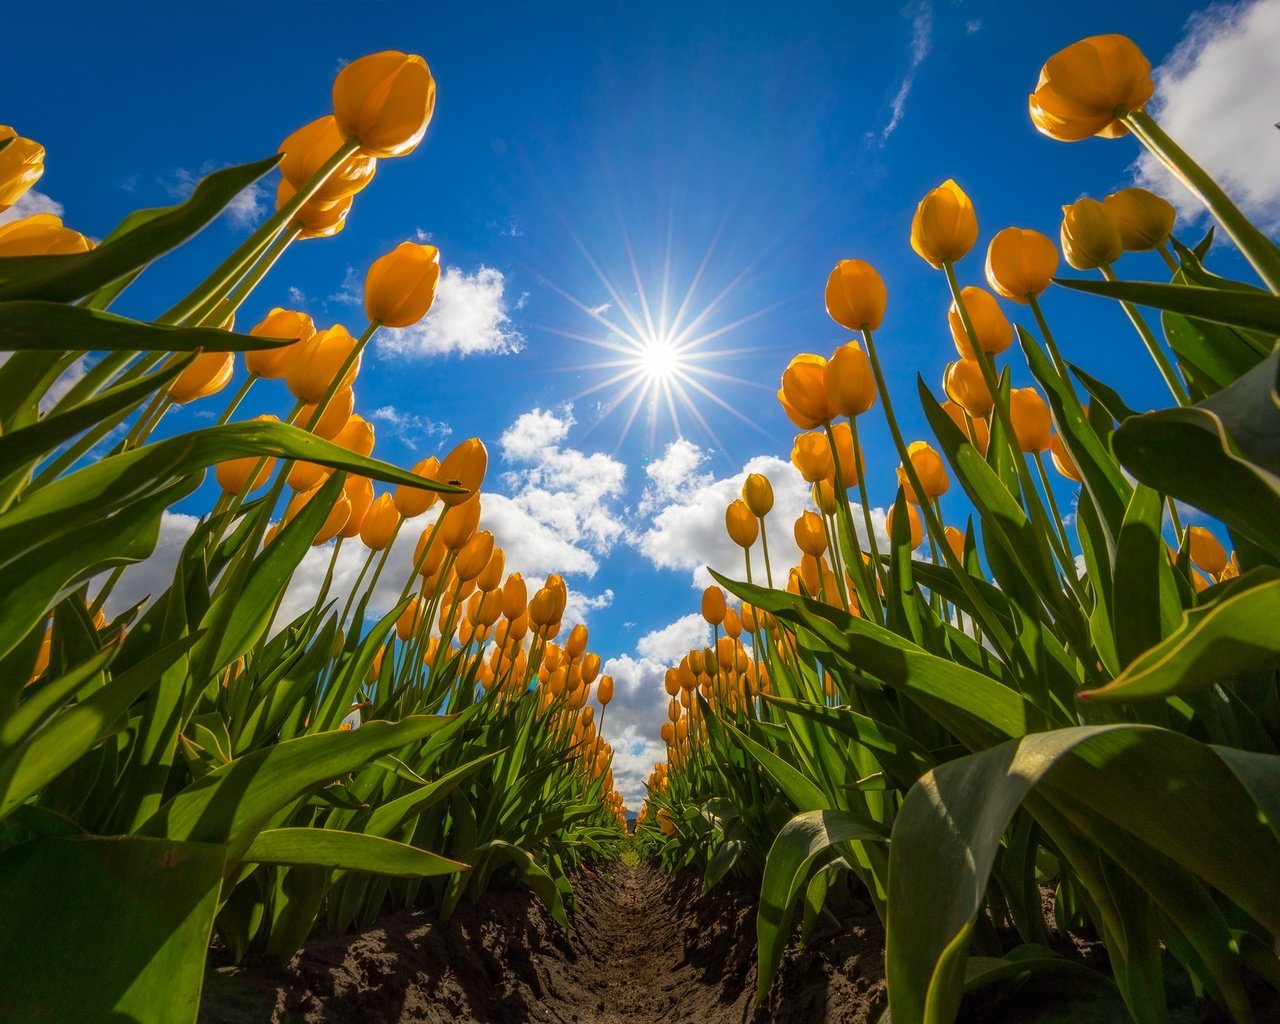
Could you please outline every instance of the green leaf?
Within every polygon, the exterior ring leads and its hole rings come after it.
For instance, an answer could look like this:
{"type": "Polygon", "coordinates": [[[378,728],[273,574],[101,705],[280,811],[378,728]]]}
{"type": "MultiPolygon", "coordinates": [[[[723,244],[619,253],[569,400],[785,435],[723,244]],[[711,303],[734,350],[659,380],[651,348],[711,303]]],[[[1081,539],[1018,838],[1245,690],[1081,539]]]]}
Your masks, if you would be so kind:
{"type": "Polygon", "coordinates": [[[757,1003],[762,1003],[774,979],[789,937],[795,904],[816,862],[827,854],[832,847],[845,842],[884,842],[882,831],[868,827],[866,821],[848,812],[836,810],[813,810],[796,815],[779,832],[769,852],[761,885],[760,902],[757,916],[758,968],[757,1003]]]}
{"type": "Polygon", "coordinates": [[[1183,614],[1181,625],[1161,642],[1143,653],[1119,676],[1105,686],[1078,694],[1081,698],[1093,701],[1122,703],[1198,693],[1238,675],[1276,664],[1280,651],[1280,579],[1274,569],[1266,568],[1249,573],[1235,585],[1183,614]]]}
{"type": "Polygon", "coordinates": [[[128,1021],[134,1024],[195,1024],[211,928],[223,872],[224,847],[137,837],[85,837],[31,841],[0,854],[0,953],[8,974],[0,990],[0,1019],[31,1024],[63,1024],[70,1021],[128,1021]]]}
{"type": "Polygon", "coordinates": [[[1092,281],[1055,278],[1055,283],[1075,290],[1181,314],[1220,324],[1263,331],[1272,336],[1280,335],[1280,298],[1266,293],[1214,289],[1180,284],[1116,281],[1092,281]]]}
{"type": "Polygon", "coordinates": [[[0,302],[0,337],[6,350],[88,351],[109,350],[175,352],[235,352],[274,349],[290,344],[299,339],[280,339],[241,334],[214,328],[169,326],[138,321],[121,316],[55,301],[17,300],[0,302]]]}
{"type": "Polygon", "coordinates": [[[245,862],[282,865],[308,865],[343,871],[355,871],[398,877],[422,877],[452,874],[469,869],[469,865],[402,843],[377,836],[315,827],[265,829],[257,835],[244,856],[245,862]]]}
{"type": "Polygon", "coordinates": [[[1112,603],[1113,629],[1119,663],[1125,666],[1164,637],[1165,612],[1171,613],[1178,600],[1172,573],[1161,533],[1163,506],[1161,494],[1140,484],[1134,491],[1120,529],[1116,550],[1112,603]]]}
{"type": "Polygon", "coordinates": [[[186,241],[217,217],[240,192],[274,168],[281,158],[279,154],[257,162],[223,169],[201,180],[188,200],[148,218],[137,218],[134,227],[87,252],[68,255],[0,258],[0,300],[29,299],[70,302],[141,268],[186,241]]]}

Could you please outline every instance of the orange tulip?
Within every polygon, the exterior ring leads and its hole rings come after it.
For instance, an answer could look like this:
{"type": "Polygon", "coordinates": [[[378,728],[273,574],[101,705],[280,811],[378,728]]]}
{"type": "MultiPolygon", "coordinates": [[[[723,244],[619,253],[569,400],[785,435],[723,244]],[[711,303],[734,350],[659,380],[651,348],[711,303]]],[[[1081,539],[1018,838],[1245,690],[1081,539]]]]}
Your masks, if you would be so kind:
{"type": "Polygon", "coordinates": [[[94,247],[93,242],[86,236],[69,228],[64,227],[60,217],[50,214],[36,214],[31,216],[0,225],[0,257],[54,255],[68,255],[88,251],[94,247]]]}
{"type": "Polygon", "coordinates": [[[400,522],[400,516],[393,503],[389,494],[381,494],[373,502],[363,519],[360,530],[361,541],[372,551],[383,551],[391,542],[400,522]]]}
{"type": "Polygon", "coordinates": [[[887,293],[883,280],[875,269],[864,260],[840,260],[829,276],[825,295],[827,312],[832,319],[850,331],[877,330],[881,324],[887,300],[887,293]]]}
{"type": "MultiPolygon", "coordinates": [[[[926,498],[931,500],[941,496],[949,489],[949,479],[942,458],[926,441],[915,441],[908,446],[908,456],[924,490],[926,498]]],[[[919,498],[915,493],[903,468],[899,466],[897,470],[899,481],[905,492],[909,502],[919,505],[919,498]]]]}
{"type": "MultiPolygon", "coordinates": [[[[923,539],[923,526],[919,514],[913,504],[906,504],[909,523],[909,545],[912,550],[918,549],[923,539]]],[[[894,534],[894,522],[897,505],[889,507],[886,519],[886,531],[892,541],[894,534]]]]}
{"type": "Polygon", "coordinates": [[[311,317],[303,313],[276,307],[260,322],[249,331],[250,335],[257,337],[295,339],[293,344],[273,349],[245,351],[245,364],[249,372],[263,378],[276,379],[285,377],[289,366],[299,353],[304,345],[316,332],[311,317]]]}
{"type": "Polygon", "coordinates": [[[832,419],[837,414],[828,397],[825,382],[826,360],[821,356],[805,353],[794,357],[782,375],[780,388],[776,395],[789,418],[802,429],[812,429],[832,419]]]}
{"type": "Polygon", "coordinates": [[[393,51],[383,51],[360,58],[345,66],[336,78],[333,89],[333,108],[338,127],[345,137],[357,139],[364,154],[381,157],[401,156],[411,152],[420,142],[432,117],[435,101],[435,82],[424,60],[419,56],[393,51]]]}
{"type": "MultiPolygon", "coordinates": [[[[960,359],[947,365],[943,380],[943,390],[955,406],[967,412],[973,417],[983,417],[993,409],[994,401],[988,389],[979,364],[973,359],[960,359]]],[[[962,416],[957,422],[962,430],[966,429],[962,416]]]]}
{"type": "Polygon", "coordinates": [[[17,135],[14,129],[5,125],[0,125],[0,142],[10,141],[0,152],[0,213],[10,208],[40,179],[44,170],[45,151],[43,146],[31,140],[17,135]]]}
{"type": "Polygon", "coordinates": [[[374,262],[366,275],[364,296],[366,313],[370,321],[391,328],[404,328],[416,324],[426,315],[433,303],[440,274],[439,253],[436,247],[406,241],[374,262]]]}
{"type": "Polygon", "coordinates": [[[824,368],[824,381],[829,402],[834,410],[843,416],[854,417],[862,414],[874,405],[877,395],[874,377],[869,358],[856,341],[850,341],[836,350],[824,368]]]}
{"type": "Polygon", "coordinates": [[[1009,227],[997,233],[989,243],[985,267],[987,281],[994,290],[1003,297],[1024,304],[1033,296],[1039,296],[1050,285],[1058,263],[1058,251],[1051,239],[1036,231],[1009,227]]]}
{"type": "Polygon", "coordinates": [[[1027,453],[1043,452],[1049,448],[1052,431],[1051,416],[1048,405],[1034,388],[1012,389],[1010,394],[1009,411],[1015,435],[1021,450],[1027,453]]]}
{"type": "MultiPolygon", "coordinates": [[[[985,352],[995,355],[1005,351],[1013,341],[1013,328],[994,297],[989,292],[974,286],[967,286],[961,289],[961,298],[979,344],[985,352]]],[[[948,322],[956,349],[963,359],[975,359],[971,340],[963,322],[958,304],[953,301],[948,311],[948,322]]]]}
{"type": "Polygon", "coordinates": [[[1029,98],[1030,115],[1037,129],[1044,134],[1061,141],[1078,141],[1096,135],[1115,139],[1129,132],[1121,118],[1145,105],[1154,91],[1150,64],[1135,44],[1125,36],[1112,34],[1088,37],[1054,54],[1043,66],[1035,91],[1029,98]]]}
{"type": "Polygon", "coordinates": [[[168,395],[176,404],[183,404],[218,393],[229,383],[234,369],[234,352],[205,352],[197,355],[169,386],[168,395]]]}
{"type": "Polygon", "coordinates": [[[812,431],[795,436],[791,456],[792,463],[807,482],[812,483],[832,477],[834,473],[834,463],[829,443],[825,435],[816,431],[812,431]]]}
{"type": "Polygon", "coordinates": [[[487,468],[487,451],[480,439],[472,437],[460,443],[441,461],[436,477],[437,481],[466,489],[464,493],[440,493],[440,499],[446,506],[453,507],[459,506],[470,500],[482,484],[487,468]]]}
{"type": "MultiPolygon", "coordinates": [[[[333,115],[326,115],[295,130],[280,144],[279,152],[284,155],[279,165],[282,177],[295,191],[305,186],[311,179],[334,155],[344,142],[344,137],[333,115]]],[[[357,152],[335,169],[308,202],[318,207],[330,207],[362,190],[371,181],[376,169],[377,159],[357,152]]]]}
{"type": "Polygon", "coordinates": [[[963,257],[976,242],[978,230],[976,216],[972,202],[954,180],[949,179],[940,186],[930,191],[918,204],[912,223],[910,241],[915,252],[936,268],[941,268],[944,263],[953,262],[963,257]]]}
{"type": "MultiPolygon", "coordinates": [[[[326,330],[317,332],[304,346],[287,370],[286,383],[295,397],[304,402],[315,404],[320,401],[345,362],[357,346],[357,341],[339,324],[326,330]]],[[[338,390],[351,387],[359,370],[360,360],[358,355],[339,382],[338,390]]]]}

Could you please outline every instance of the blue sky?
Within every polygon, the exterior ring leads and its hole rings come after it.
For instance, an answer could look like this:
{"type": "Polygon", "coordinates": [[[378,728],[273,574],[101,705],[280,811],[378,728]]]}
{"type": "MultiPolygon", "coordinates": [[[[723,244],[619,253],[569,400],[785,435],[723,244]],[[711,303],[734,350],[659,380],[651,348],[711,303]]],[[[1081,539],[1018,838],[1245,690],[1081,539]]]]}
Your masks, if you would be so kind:
{"type": "MultiPolygon", "coordinates": [[[[598,651],[619,677],[617,725],[632,786],[655,751],[662,663],[696,638],[694,569],[706,561],[731,569],[720,517],[745,466],[780,471],[795,432],[772,397],[782,368],[796,351],[828,352],[845,338],[822,309],[825,275],[842,256],[872,260],[887,281],[890,307],[878,339],[907,434],[926,437],[913,390],[917,370],[936,387],[953,352],[945,321],[946,282],[909,250],[910,214],[926,190],[954,176],[977,204],[981,241],[959,270],[963,283],[980,284],[986,241],[1003,226],[1035,227],[1056,238],[1061,204],[1130,184],[1139,147],[1130,140],[1060,145],[1035,133],[1025,102],[1044,58],[1079,37],[1100,32],[1128,33],[1165,72],[1166,121],[1182,125],[1206,79],[1230,101],[1242,51],[1276,28],[1276,0],[1248,3],[1196,18],[1204,3],[1030,5],[958,2],[890,4],[579,4],[237,3],[82,11],[56,26],[57,65],[44,44],[10,48],[0,69],[1,120],[46,145],[49,163],[38,193],[74,227],[101,237],[130,209],[176,202],[202,172],[268,155],[291,129],[329,111],[329,87],[342,62],[382,48],[422,53],[438,81],[437,111],[424,143],[411,157],[383,161],[339,237],[296,244],[241,312],[246,329],[273,305],[297,305],[323,324],[363,328],[358,289],[368,263],[407,237],[438,244],[446,274],[439,305],[421,330],[374,348],[357,387],[357,409],[376,423],[379,456],[406,465],[474,434],[491,448],[492,525],[516,566],[562,564],[598,651]],[[682,408],[678,428],[663,408],[650,424],[645,406],[625,433],[629,406],[612,407],[621,386],[593,390],[617,371],[594,366],[614,356],[579,339],[609,334],[585,309],[659,303],[665,267],[674,309],[702,267],[687,308],[705,334],[702,384],[738,415],[689,390],[703,422],[682,408]]],[[[1158,376],[1118,307],[1053,291],[1044,304],[1066,356],[1119,386],[1135,409],[1168,404],[1158,376]]],[[[270,210],[275,181],[147,274],[116,308],[141,317],[161,312],[270,210]]],[[[1229,163],[1224,133],[1266,129],[1257,103],[1186,123],[1207,163],[1229,163]]],[[[878,409],[863,419],[873,507],[892,501],[895,463],[878,409]]],[[[25,4],[5,12],[10,39],[49,39],[50,9],[25,4]]],[[[1274,227],[1276,192],[1265,181],[1238,181],[1244,199],[1274,227]]],[[[165,431],[199,427],[223,407],[218,397],[170,415],[165,431]]],[[[245,410],[281,412],[289,403],[279,385],[259,384],[245,410]]],[[[1125,257],[1121,275],[1154,278],[1163,269],[1155,258],[1125,257]]],[[[1217,250],[1221,270],[1244,273],[1231,251],[1217,250]]],[[[1024,366],[1012,361],[1015,384],[1031,383],[1024,366]]],[[[1177,229],[1197,240],[1204,224],[1177,229]]]]}

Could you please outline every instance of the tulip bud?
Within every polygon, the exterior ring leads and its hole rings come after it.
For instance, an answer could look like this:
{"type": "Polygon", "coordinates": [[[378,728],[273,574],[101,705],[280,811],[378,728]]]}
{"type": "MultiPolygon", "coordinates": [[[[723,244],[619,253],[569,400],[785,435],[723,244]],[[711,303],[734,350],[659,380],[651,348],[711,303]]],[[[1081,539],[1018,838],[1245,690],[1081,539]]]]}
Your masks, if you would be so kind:
{"type": "Polygon", "coordinates": [[[293,344],[271,349],[245,351],[245,364],[249,372],[263,378],[276,379],[284,377],[290,364],[315,333],[315,327],[311,317],[303,313],[276,307],[261,321],[250,330],[250,336],[269,338],[294,339],[293,344]]]}
{"type": "Polygon", "coordinates": [[[1214,535],[1204,527],[1192,526],[1188,528],[1190,546],[1190,559],[1200,569],[1211,576],[1218,576],[1226,567],[1228,563],[1226,551],[1214,535]]]}
{"type": "MultiPolygon", "coordinates": [[[[286,382],[289,389],[298,400],[313,404],[319,403],[344,364],[357,346],[357,341],[339,324],[326,330],[317,332],[304,346],[287,370],[286,382]]],[[[360,358],[356,357],[338,384],[338,390],[351,387],[359,370],[360,358]]]]}
{"type": "Polygon", "coordinates": [[[1108,138],[1119,138],[1129,131],[1121,118],[1145,105],[1154,91],[1149,63],[1135,44],[1125,36],[1112,34],[1088,37],[1054,54],[1043,66],[1035,92],[1029,96],[1029,108],[1032,121],[1040,132],[1061,141],[1078,141],[1096,135],[1108,138]]]}
{"type": "Polygon", "coordinates": [[[475,580],[486,565],[494,550],[494,537],[490,531],[480,531],[475,533],[459,551],[454,564],[454,571],[459,580],[475,580]]]}
{"type": "MultiPolygon", "coordinates": [[[[931,500],[941,496],[949,489],[949,479],[942,458],[926,441],[915,441],[908,446],[908,456],[924,490],[926,499],[931,500]]],[[[919,499],[914,490],[904,469],[900,465],[897,470],[899,481],[909,502],[919,505],[919,499]]]]}
{"type": "Polygon", "coordinates": [[[525,611],[527,600],[527,590],[526,585],[520,573],[516,572],[509,575],[503,586],[503,613],[508,620],[515,620],[525,611]]]}
{"type": "Polygon", "coordinates": [[[834,463],[829,442],[824,434],[813,431],[795,436],[791,456],[791,461],[806,482],[812,483],[832,477],[834,473],[834,463]]]}
{"type": "Polygon", "coordinates": [[[809,430],[831,420],[837,414],[827,394],[825,379],[826,360],[821,356],[805,353],[794,356],[782,376],[780,388],[777,393],[778,399],[789,418],[802,429],[809,430]]]}
{"type": "Polygon", "coordinates": [[[1081,482],[1082,478],[1076,465],[1070,454],[1067,450],[1059,435],[1055,434],[1050,438],[1050,450],[1053,463],[1056,469],[1064,476],[1076,482],[1081,482]]]}
{"type": "Polygon", "coordinates": [[[372,425],[361,416],[353,413],[348,419],[344,426],[332,440],[337,445],[360,456],[367,457],[371,455],[375,444],[375,431],[372,425]]]}
{"type": "Polygon", "coordinates": [[[417,632],[422,622],[426,607],[419,597],[414,597],[402,612],[398,618],[395,625],[397,635],[401,641],[409,641],[417,632]]]}
{"type": "Polygon", "coordinates": [[[774,494],[768,478],[758,473],[752,473],[747,476],[742,487],[741,498],[753,515],[759,518],[765,517],[772,509],[774,502],[774,494]]]}
{"type": "Polygon", "coordinates": [[[740,499],[734,499],[726,510],[726,529],[733,542],[744,549],[748,549],[754,545],[759,533],[759,526],[758,521],[744,502],[740,499]]]}
{"type": "Polygon", "coordinates": [[[953,526],[946,526],[944,530],[944,536],[947,543],[958,561],[963,563],[966,544],[966,535],[953,526]]]}
{"type": "Polygon", "coordinates": [[[436,477],[437,481],[466,489],[464,493],[442,493],[439,498],[446,506],[455,507],[467,502],[481,486],[487,469],[487,450],[479,439],[473,437],[462,442],[453,449],[440,464],[436,477]]]}
{"type": "MultiPolygon", "coordinates": [[[[989,292],[974,286],[967,286],[961,289],[961,298],[979,344],[985,352],[995,355],[1004,351],[1012,344],[1013,328],[997,301],[989,292]]],[[[953,301],[948,311],[948,322],[956,349],[963,359],[975,359],[971,337],[966,329],[957,303],[953,301]]]]}
{"type": "Polygon", "coordinates": [[[399,525],[400,517],[388,494],[382,494],[375,499],[363,519],[360,529],[361,540],[372,551],[384,550],[391,542],[399,525]]]}
{"type": "MultiPolygon", "coordinates": [[[[425,513],[439,500],[438,492],[402,484],[397,486],[392,499],[397,509],[404,518],[414,518],[425,513]]],[[[415,475],[430,480],[438,480],[439,460],[433,456],[417,463],[411,470],[415,475]]]]}
{"type": "Polygon", "coordinates": [[[435,83],[425,62],[420,56],[393,51],[383,51],[360,58],[347,65],[339,73],[333,86],[333,107],[337,125],[344,137],[358,139],[364,154],[380,157],[402,156],[410,152],[420,143],[432,116],[435,102],[435,83]]]}
{"type": "Polygon", "coordinates": [[[1047,404],[1034,388],[1012,389],[1010,394],[1009,411],[1015,435],[1021,450],[1027,453],[1043,452],[1049,448],[1052,431],[1051,414],[1047,404]]]}
{"type": "Polygon", "coordinates": [[[1120,233],[1110,215],[1102,204],[1090,198],[1083,198],[1063,208],[1063,218],[1060,234],[1061,248],[1069,264],[1076,269],[1086,270],[1109,266],[1124,252],[1120,233]]]}
{"type": "Polygon", "coordinates": [[[234,369],[234,352],[209,352],[198,354],[168,387],[168,395],[176,404],[183,404],[212,395],[222,390],[230,380],[234,369]]]}
{"type": "Polygon", "coordinates": [[[968,412],[971,417],[979,418],[985,416],[993,409],[994,400],[986,385],[980,365],[973,359],[961,359],[947,365],[943,380],[943,389],[960,417],[952,416],[962,431],[967,429],[961,411],[968,412]]]}
{"type": "MultiPolygon", "coordinates": [[[[923,539],[923,526],[919,514],[913,504],[906,504],[909,523],[909,545],[912,551],[919,547],[923,539]]],[[[886,530],[892,542],[894,536],[894,522],[897,505],[895,504],[889,508],[886,518],[886,530]]]]}
{"type": "Polygon", "coordinates": [[[352,414],[354,406],[354,394],[352,388],[345,388],[335,393],[327,405],[323,415],[317,418],[318,406],[313,404],[303,406],[295,420],[298,427],[326,440],[333,440],[347,424],[352,414]]]}
{"type": "MultiPolygon", "coordinates": [[[[333,115],[326,115],[294,131],[281,144],[278,151],[284,155],[279,165],[282,177],[295,191],[307,185],[315,174],[330,160],[346,140],[333,115]]],[[[362,190],[371,180],[376,170],[376,159],[361,153],[355,153],[334,170],[308,201],[318,207],[330,207],[362,190]]]]}
{"type": "Polygon", "coordinates": [[[875,269],[863,260],[840,260],[829,275],[825,295],[827,312],[833,320],[850,331],[877,330],[881,324],[887,300],[887,293],[883,280],[875,269]]]}
{"type": "Polygon", "coordinates": [[[833,425],[831,429],[834,441],[835,459],[840,471],[841,480],[846,488],[857,484],[863,461],[860,445],[855,456],[855,449],[851,425],[847,422],[841,422],[833,425]]]}
{"type": "MultiPolygon", "coordinates": [[[[218,463],[215,469],[215,479],[222,490],[229,494],[250,493],[265,484],[274,470],[275,457],[247,456],[218,463]],[[250,486],[248,479],[260,462],[262,465],[250,486]]],[[[255,418],[260,421],[279,422],[275,415],[263,415],[255,418]]]]}
{"type": "Polygon", "coordinates": [[[1149,251],[1165,245],[1172,231],[1177,216],[1173,206],[1163,198],[1145,189],[1130,187],[1109,195],[1103,201],[1103,206],[1118,230],[1124,251],[1149,251]]]}
{"type": "Polygon", "coordinates": [[[977,238],[978,229],[974,208],[969,198],[954,180],[949,179],[940,186],[930,191],[918,204],[912,223],[910,241],[915,252],[936,268],[941,268],[944,263],[953,262],[963,257],[973,246],[977,238]]]}
{"type": "MultiPolygon", "coordinates": [[[[354,201],[354,195],[349,195],[333,204],[308,202],[298,209],[293,216],[291,223],[299,232],[297,237],[301,240],[316,238],[331,237],[342,231],[354,201]]],[[[297,190],[282,178],[277,187],[276,210],[282,210],[293,198],[297,190]]]]}
{"type": "Polygon", "coordinates": [[[94,247],[93,242],[84,235],[71,229],[64,227],[60,218],[51,214],[36,214],[31,216],[0,225],[0,257],[52,255],[66,255],[89,251],[94,247]]]}
{"type": "Polygon", "coordinates": [[[374,488],[371,480],[364,476],[349,474],[344,483],[344,490],[351,505],[351,511],[347,521],[339,534],[344,538],[352,538],[360,535],[364,520],[374,501],[374,488]]]}
{"type": "Polygon", "coordinates": [[[827,549],[827,540],[823,520],[816,513],[805,510],[795,522],[793,531],[796,544],[805,554],[815,557],[820,556],[827,549]]]}
{"type": "Polygon", "coordinates": [[[701,613],[705,621],[713,626],[719,626],[724,620],[727,611],[727,607],[724,592],[717,586],[711,585],[704,590],[701,603],[701,613]]]}
{"type": "Polygon", "coordinates": [[[0,150],[0,214],[10,208],[40,179],[44,170],[45,149],[40,144],[20,136],[10,126],[0,125],[0,143],[10,139],[7,146],[0,150]]]}
{"type": "Polygon", "coordinates": [[[601,677],[597,690],[597,699],[601,706],[606,706],[613,700],[615,689],[614,677],[606,675],[601,677]]]}
{"type": "Polygon", "coordinates": [[[1039,296],[1050,284],[1057,267],[1059,257],[1057,249],[1051,240],[1037,231],[1009,227],[997,233],[989,244],[985,266],[987,281],[996,292],[1006,298],[1024,304],[1033,296],[1039,296]]]}
{"type": "Polygon", "coordinates": [[[405,241],[374,262],[365,277],[365,308],[370,321],[391,328],[406,328],[419,322],[427,313],[433,303],[440,274],[439,253],[437,247],[405,241]]]}
{"type": "Polygon", "coordinates": [[[824,369],[824,381],[828,398],[833,409],[841,415],[852,417],[860,415],[874,405],[877,393],[869,358],[856,341],[852,341],[836,349],[824,369]]]}

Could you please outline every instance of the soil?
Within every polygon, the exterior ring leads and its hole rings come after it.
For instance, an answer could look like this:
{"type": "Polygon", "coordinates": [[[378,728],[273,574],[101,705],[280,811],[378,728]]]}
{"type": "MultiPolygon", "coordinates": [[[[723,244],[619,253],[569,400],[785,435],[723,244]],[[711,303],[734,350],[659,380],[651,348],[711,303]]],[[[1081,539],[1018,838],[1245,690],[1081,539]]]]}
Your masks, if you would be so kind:
{"type": "Polygon", "coordinates": [[[370,931],[344,936],[316,935],[284,968],[250,960],[235,966],[221,961],[214,950],[199,1024],[409,1024],[522,1024],[529,1021],[574,1024],[762,1024],[773,1021],[821,1024],[871,1024],[884,1010],[883,931],[870,905],[857,902],[841,909],[840,924],[816,935],[808,947],[789,949],[766,1006],[755,1005],[755,886],[723,884],[704,897],[693,875],[671,876],[649,866],[615,863],[574,879],[576,905],[567,930],[553,923],[533,896],[521,890],[490,894],[474,907],[461,906],[444,927],[430,910],[415,910],[386,915],[370,931]]]}

